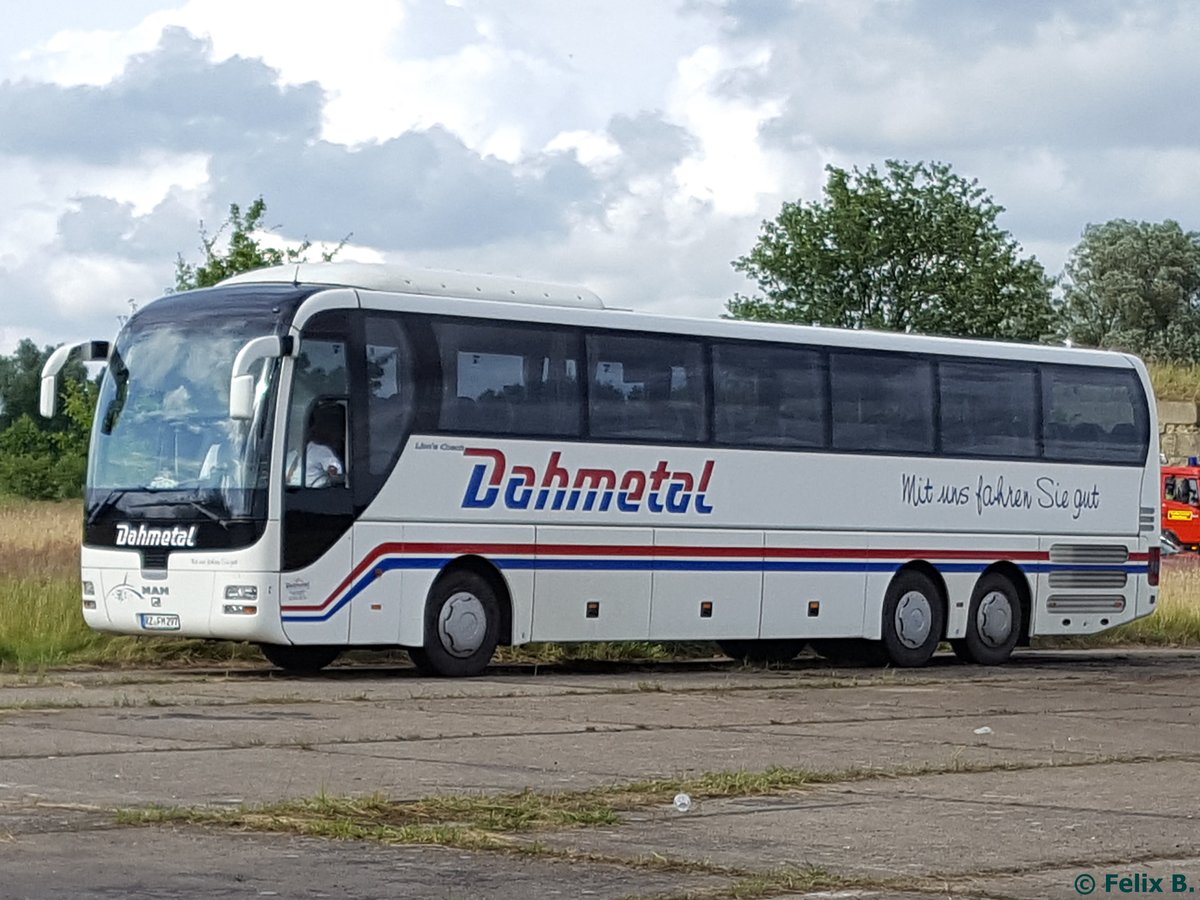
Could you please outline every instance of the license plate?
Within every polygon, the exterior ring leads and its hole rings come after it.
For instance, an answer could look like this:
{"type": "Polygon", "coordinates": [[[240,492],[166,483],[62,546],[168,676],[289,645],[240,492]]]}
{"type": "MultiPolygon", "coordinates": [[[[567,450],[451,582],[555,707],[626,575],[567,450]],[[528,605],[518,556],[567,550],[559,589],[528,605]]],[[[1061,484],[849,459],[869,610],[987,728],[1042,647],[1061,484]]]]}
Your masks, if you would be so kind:
{"type": "Polygon", "coordinates": [[[156,630],[167,631],[180,629],[180,617],[176,614],[142,613],[139,616],[141,628],[145,630],[156,630]]]}

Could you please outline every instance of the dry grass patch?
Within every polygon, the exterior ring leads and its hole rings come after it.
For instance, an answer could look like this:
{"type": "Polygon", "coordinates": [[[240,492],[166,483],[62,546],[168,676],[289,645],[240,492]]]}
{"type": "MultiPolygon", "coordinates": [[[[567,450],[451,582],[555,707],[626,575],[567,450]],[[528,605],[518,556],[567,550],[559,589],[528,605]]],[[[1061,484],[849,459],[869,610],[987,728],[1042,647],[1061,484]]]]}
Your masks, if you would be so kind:
{"type": "Polygon", "coordinates": [[[82,505],[80,501],[45,502],[0,496],[0,667],[26,669],[67,664],[138,665],[173,660],[202,659],[206,662],[259,658],[256,649],[235,644],[192,640],[105,635],[89,629],[81,615],[80,550],[82,526],[82,505]]]}
{"type": "Polygon", "coordinates": [[[823,771],[775,766],[762,771],[718,771],[689,777],[650,779],[567,792],[525,792],[489,795],[440,795],[412,801],[391,801],[379,795],[364,797],[334,797],[324,794],[311,798],[236,809],[201,807],[149,807],[117,811],[118,824],[133,825],[168,823],[214,824],[259,831],[276,831],[344,838],[364,838],[403,843],[441,843],[457,846],[502,846],[507,836],[535,831],[619,825],[622,812],[670,806],[675,795],[686,792],[694,802],[780,795],[824,785],[939,774],[1022,770],[1053,767],[1074,767],[1147,760],[1153,757],[1134,755],[973,763],[952,755],[944,762],[886,768],[862,767],[823,771]]]}
{"type": "Polygon", "coordinates": [[[1157,399],[1191,401],[1200,400],[1200,365],[1153,363],[1147,365],[1157,399]]]}

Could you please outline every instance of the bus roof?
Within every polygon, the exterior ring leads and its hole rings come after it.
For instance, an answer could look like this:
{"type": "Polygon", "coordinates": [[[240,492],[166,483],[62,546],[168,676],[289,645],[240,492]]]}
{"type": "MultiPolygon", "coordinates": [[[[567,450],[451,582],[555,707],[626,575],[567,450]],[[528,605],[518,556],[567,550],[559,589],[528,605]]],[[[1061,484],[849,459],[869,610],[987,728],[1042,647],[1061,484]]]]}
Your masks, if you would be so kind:
{"type": "MultiPolygon", "coordinates": [[[[502,315],[513,320],[549,322],[691,335],[777,341],[834,347],[1024,360],[1034,362],[1142,368],[1136,358],[1126,353],[1056,345],[781,323],[666,315],[608,306],[588,288],[491,275],[417,268],[385,263],[330,262],[293,264],[265,268],[236,275],[220,282],[220,286],[264,284],[346,288],[388,294],[483,302],[466,314],[502,315]],[[526,309],[488,310],[488,303],[513,304],[526,309]]],[[[424,311],[449,312],[439,301],[436,307],[424,307],[424,311]]]]}
{"type": "Polygon", "coordinates": [[[605,305],[596,293],[582,287],[490,275],[416,268],[393,264],[339,262],[335,263],[300,263],[264,268],[236,275],[222,281],[222,285],[260,283],[312,284],[423,295],[477,299],[549,306],[604,309],[605,305]]]}

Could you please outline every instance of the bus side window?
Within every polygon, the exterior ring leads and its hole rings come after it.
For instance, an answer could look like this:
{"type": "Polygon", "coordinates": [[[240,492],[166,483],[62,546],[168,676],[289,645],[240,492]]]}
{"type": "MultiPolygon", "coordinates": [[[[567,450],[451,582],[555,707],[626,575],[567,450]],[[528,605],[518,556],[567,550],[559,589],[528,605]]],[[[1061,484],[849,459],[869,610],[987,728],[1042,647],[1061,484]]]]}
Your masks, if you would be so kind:
{"type": "MultiPolygon", "coordinates": [[[[345,425],[346,421],[346,404],[344,398],[349,396],[345,341],[309,337],[302,340],[300,356],[296,359],[288,423],[284,470],[285,483],[290,487],[314,487],[312,475],[306,475],[308,446],[314,443],[312,431],[318,408],[336,406],[337,410],[321,414],[322,419],[331,420],[336,413],[340,418],[341,436],[323,435],[327,443],[315,442],[336,454],[344,477],[348,463],[345,425]],[[328,442],[336,443],[337,447],[328,447],[328,442]]],[[[324,431],[332,432],[337,429],[330,421],[321,425],[324,431]]],[[[313,459],[323,454],[314,450],[313,459]]]]}
{"type": "Polygon", "coordinates": [[[827,428],[826,369],[823,355],[817,350],[796,346],[761,346],[746,344],[714,344],[713,349],[714,416],[714,439],[721,444],[736,446],[788,447],[821,447],[825,445],[827,428]]]}
{"type": "Polygon", "coordinates": [[[687,443],[705,440],[708,432],[703,347],[700,341],[679,337],[592,333],[586,339],[590,378],[589,393],[590,434],[594,437],[687,443]]]}
{"type": "Polygon", "coordinates": [[[1148,420],[1145,396],[1135,373],[1129,370],[1047,365],[1042,366],[1042,395],[1044,430],[1044,455],[1046,459],[1086,463],[1141,464],[1145,462],[1148,448],[1148,420]]]}
{"type": "Polygon", "coordinates": [[[369,473],[374,476],[387,475],[411,428],[415,413],[415,385],[413,375],[413,359],[409,341],[402,323],[396,318],[383,315],[368,315],[365,322],[368,390],[367,403],[366,451],[369,473]]]}
{"type": "Polygon", "coordinates": [[[578,436],[582,428],[577,333],[563,328],[477,321],[434,321],[434,331],[442,363],[443,381],[438,427],[448,431],[541,436],[578,436]]]}

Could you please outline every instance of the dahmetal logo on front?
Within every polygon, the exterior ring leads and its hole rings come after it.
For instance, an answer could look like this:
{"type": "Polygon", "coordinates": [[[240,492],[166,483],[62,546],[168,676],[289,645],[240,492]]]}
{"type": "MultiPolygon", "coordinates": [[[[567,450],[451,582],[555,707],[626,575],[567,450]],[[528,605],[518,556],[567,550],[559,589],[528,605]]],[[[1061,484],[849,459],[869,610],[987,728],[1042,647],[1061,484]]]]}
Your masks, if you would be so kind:
{"type": "Polygon", "coordinates": [[[193,525],[188,527],[178,526],[170,528],[156,528],[143,525],[133,526],[128,523],[117,523],[116,547],[195,547],[198,526],[193,525]]]}

